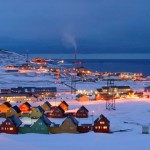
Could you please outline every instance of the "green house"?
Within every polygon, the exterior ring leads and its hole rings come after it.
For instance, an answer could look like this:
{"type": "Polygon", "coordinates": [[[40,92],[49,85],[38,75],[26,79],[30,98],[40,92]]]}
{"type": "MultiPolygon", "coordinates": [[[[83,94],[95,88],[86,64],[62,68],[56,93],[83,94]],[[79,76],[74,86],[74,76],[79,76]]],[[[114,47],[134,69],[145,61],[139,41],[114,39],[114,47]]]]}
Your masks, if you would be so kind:
{"type": "Polygon", "coordinates": [[[21,134],[28,133],[36,133],[45,134],[49,134],[49,128],[52,123],[46,116],[42,116],[32,125],[24,125],[24,126],[19,128],[19,133],[23,133],[21,134]]]}

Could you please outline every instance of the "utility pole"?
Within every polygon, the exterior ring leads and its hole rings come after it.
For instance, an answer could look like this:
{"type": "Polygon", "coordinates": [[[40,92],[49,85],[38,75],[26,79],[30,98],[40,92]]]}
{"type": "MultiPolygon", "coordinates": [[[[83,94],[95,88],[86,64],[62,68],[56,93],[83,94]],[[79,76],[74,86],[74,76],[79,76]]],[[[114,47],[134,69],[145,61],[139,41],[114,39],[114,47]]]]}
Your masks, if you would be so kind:
{"type": "Polygon", "coordinates": [[[108,99],[106,101],[106,109],[109,110],[115,110],[116,109],[115,106],[115,99],[114,95],[115,97],[114,92],[114,87],[115,89],[114,83],[114,79],[107,79],[107,91],[108,99]]]}

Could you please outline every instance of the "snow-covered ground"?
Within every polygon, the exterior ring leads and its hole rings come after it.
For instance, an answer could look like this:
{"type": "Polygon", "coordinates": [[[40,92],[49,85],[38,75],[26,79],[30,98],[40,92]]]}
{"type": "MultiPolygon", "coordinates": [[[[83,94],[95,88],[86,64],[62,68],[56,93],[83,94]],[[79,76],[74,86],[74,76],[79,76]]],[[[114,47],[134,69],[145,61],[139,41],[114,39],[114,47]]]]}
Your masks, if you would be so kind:
{"type": "MultiPolygon", "coordinates": [[[[37,134],[24,134],[12,135],[0,133],[0,150],[24,150],[28,149],[35,150],[51,150],[49,149],[58,150],[82,150],[91,150],[95,149],[112,150],[150,150],[150,135],[142,134],[142,125],[150,125],[150,98],[134,99],[120,99],[116,100],[116,110],[109,111],[105,109],[106,101],[99,101],[79,102],[75,100],[75,95],[64,94],[62,95],[58,95],[58,99],[50,99],[49,102],[53,105],[58,105],[63,99],[69,104],[69,109],[74,109],[78,108],[83,105],[89,110],[89,119],[78,119],[79,123],[92,123],[100,114],[104,114],[110,121],[110,128],[113,133],[108,134],[91,132],[82,134],[51,134],[47,135],[37,134]],[[127,132],[114,132],[119,130],[127,130],[127,132]],[[94,116],[91,115],[94,110],[94,116]],[[123,123],[127,121],[129,123],[123,123]]],[[[60,84],[55,84],[56,79],[52,76],[43,74],[34,76],[30,75],[15,73],[10,73],[0,70],[0,88],[8,88],[20,86],[44,86],[49,87],[56,86],[58,89],[58,91],[63,89],[66,90],[71,90],[64,85],[60,84]]],[[[95,82],[77,82],[76,86],[77,90],[96,90],[96,89],[106,85],[106,81],[99,81],[95,82]]],[[[127,85],[137,91],[143,91],[144,86],[150,86],[150,82],[119,81],[118,80],[114,85],[127,85]]],[[[60,123],[65,119],[55,119],[49,118],[56,123],[60,123]]],[[[42,104],[44,102],[39,102],[35,103],[31,103],[34,107],[42,104]]],[[[71,84],[67,79],[66,82],[67,84],[71,84]]],[[[0,118],[0,123],[5,119],[0,118]]],[[[23,123],[26,120],[22,119],[23,123]]],[[[16,105],[13,102],[12,105],[16,105]]],[[[5,63],[3,60],[3,64],[5,63]]]]}
{"type": "MultiPolygon", "coordinates": [[[[125,99],[121,100],[116,100],[116,110],[109,111],[105,109],[105,101],[91,101],[90,103],[84,102],[79,102],[72,100],[66,100],[72,108],[79,107],[84,104],[89,110],[91,114],[92,109],[94,112],[94,118],[95,120],[100,113],[104,114],[110,121],[111,131],[116,131],[118,130],[131,129],[127,132],[115,132],[110,134],[96,133],[92,132],[81,134],[51,134],[47,135],[37,134],[25,134],[21,135],[21,134],[16,135],[0,134],[0,149],[5,150],[11,150],[13,149],[18,150],[22,149],[23,150],[29,149],[36,150],[46,150],[53,149],[57,150],[62,149],[82,149],[91,150],[96,148],[101,149],[107,150],[111,149],[114,150],[118,149],[127,150],[129,149],[134,150],[140,149],[145,150],[149,150],[150,145],[149,141],[150,135],[146,135],[141,133],[142,129],[142,125],[149,125],[150,121],[150,99],[125,99]],[[128,122],[130,123],[123,123],[128,122]]],[[[84,122],[92,122],[92,118],[91,116],[87,119],[78,120],[84,122]]],[[[64,119],[51,119],[49,120],[60,122],[64,119]]],[[[54,104],[56,102],[50,101],[54,104]]]]}

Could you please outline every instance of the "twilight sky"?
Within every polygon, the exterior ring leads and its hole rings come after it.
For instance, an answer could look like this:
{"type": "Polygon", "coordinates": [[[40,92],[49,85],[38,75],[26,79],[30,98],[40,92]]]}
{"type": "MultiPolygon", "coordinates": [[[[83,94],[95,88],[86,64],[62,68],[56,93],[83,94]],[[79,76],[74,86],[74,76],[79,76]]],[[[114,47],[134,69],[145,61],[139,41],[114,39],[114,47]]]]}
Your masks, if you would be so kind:
{"type": "Polygon", "coordinates": [[[32,53],[73,53],[74,47],[78,47],[77,48],[78,53],[100,53],[135,52],[146,53],[150,52],[150,0],[27,0],[23,1],[19,0],[0,0],[0,49],[5,49],[23,53],[28,49],[32,53]]]}

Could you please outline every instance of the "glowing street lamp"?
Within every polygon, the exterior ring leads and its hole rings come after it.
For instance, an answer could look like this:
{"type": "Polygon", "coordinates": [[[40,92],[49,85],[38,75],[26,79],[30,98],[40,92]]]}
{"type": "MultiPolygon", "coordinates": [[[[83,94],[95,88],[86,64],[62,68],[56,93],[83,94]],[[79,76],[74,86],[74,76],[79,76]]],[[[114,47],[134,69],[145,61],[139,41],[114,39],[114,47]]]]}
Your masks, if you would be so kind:
{"type": "Polygon", "coordinates": [[[94,123],[94,109],[92,112],[92,126],[94,123]]]}

